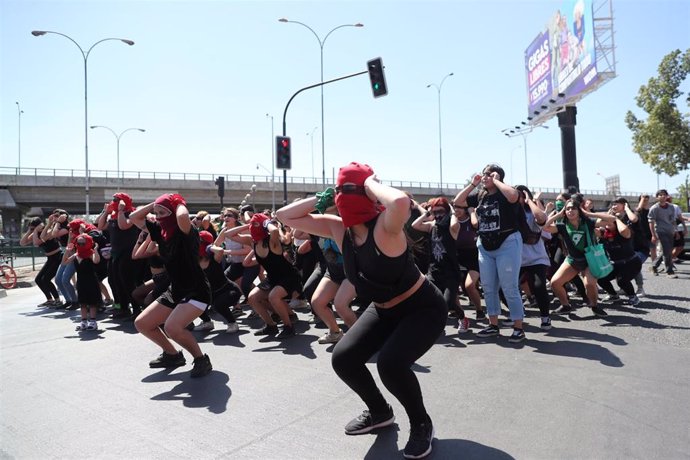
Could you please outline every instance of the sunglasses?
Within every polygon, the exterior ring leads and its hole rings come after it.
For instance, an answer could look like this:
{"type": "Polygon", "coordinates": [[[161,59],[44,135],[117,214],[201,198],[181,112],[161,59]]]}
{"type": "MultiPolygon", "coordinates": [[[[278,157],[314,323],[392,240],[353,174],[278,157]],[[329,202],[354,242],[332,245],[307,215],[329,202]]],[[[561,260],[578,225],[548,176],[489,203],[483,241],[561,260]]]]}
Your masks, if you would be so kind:
{"type": "Polygon", "coordinates": [[[360,185],[352,184],[345,184],[341,186],[335,186],[336,193],[366,195],[365,187],[360,185]]]}

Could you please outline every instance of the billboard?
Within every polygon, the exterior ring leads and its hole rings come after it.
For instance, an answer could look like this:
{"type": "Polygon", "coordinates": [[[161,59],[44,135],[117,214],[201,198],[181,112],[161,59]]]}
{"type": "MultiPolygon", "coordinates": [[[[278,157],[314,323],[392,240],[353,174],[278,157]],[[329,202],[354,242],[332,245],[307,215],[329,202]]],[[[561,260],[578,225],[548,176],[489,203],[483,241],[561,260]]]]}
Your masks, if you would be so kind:
{"type": "Polygon", "coordinates": [[[528,47],[525,53],[528,97],[528,113],[530,118],[540,118],[547,102],[559,100],[559,105],[565,105],[578,100],[581,96],[595,87],[599,79],[596,62],[592,0],[565,0],[560,9],[556,11],[548,23],[547,29],[539,34],[528,47]]]}

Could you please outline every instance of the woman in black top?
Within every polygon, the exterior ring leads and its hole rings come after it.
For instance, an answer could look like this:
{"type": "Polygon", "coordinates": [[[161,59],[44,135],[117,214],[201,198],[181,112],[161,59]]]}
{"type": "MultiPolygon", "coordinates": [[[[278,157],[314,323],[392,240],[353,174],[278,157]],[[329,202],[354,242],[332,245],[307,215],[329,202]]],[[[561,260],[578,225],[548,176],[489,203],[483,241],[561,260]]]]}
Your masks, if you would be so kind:
{"type": "Polygon", "coordinates": [[[257,213],[250,218],[249,224],[233,228],[225,233],[225,237],[246,244],[253,244],[253,251],[257,261],[265,270],[267,277],[264,281],[252,289],[248,298],[248,303],[265,323],[265,327],[255,333],[255,335],[275,335],[279,338],[286,338],[296,335],[292,322],[295,315],[284,298],[290,298],[302,288],[298,271],[284,256],[278,227],[265,214],[257,213]],[[279,333],[276,321],[271,316],[271,310],[279,315],[280,319],[283,323],[283,330],[279,333]],[[250,236],[241,233],[249,230],[250,236]]]}
{"type": "MultiPolygon", "coordinates": [[[[237,305],[242,294],[239,286],[227,278],[222,267],[221,262],[224,256],[224,249],[216,244],[221,244],[223,236],[215,238],[215,245],[213,236],[210,232],[203,230],[198,233],[200,238],[199,255],[199,263],[205,274],[210,285],[212,296],[212,303],[210,307],[221,315],[227,323],[226,333],[238,333],[239,327],[230,309],[237,305]]],[[[208,310],[200,315],[202,322],[201,326],[194,330],[212,330],[214,327],[208,310]],[[210,322],[210,326],[203,327],[210,322]]]]}
{"type": "Polygon", "coordinates": [[[135,320],[136,329],[164,350],[162,354],[148,364],[153,368],[171,368],[183,366],[186,362],[182,352],[177,350],[170,339],[181,345],[194,357],[194,365],[190,377],[201,377],[213,370],[208,355],[203,354],[194,336],[185,327],[207,309],[211,301],[210,286],[198,262],[199,242],[198,231],[192,225],[184,199],[179,194],[164,194],[154,202],[139,208],[130,215],[131,222],[141,229],[146,229],[153,241],[157,243],[160,256],[163,260],[170,279],[168,290],[150,304],[135,320]],[[156,222],[146,221],[146,215],[151,212],[155,214],[156,222]],[[165,334],[158,326],[164,323],[165,334]]]}
{"type": "Polygon", "coordinates": [[[41,217],[36,217],[31,222],[27,231],[20,240],[20,246],[27,246],[31,244],[42,249],[47,259],[43,266],[35,278],[35,283],[41,290],[46,297],[46,301],[38,306],[58,307],[62,306],[57,288],[52,281],[56,274],[60,266],[62,259],[62,253],[58,239],[54,238],[46,239],[42,237],[42,233],[47,229],[41,217]]]}
{"type": "Polygon", "coordinates": [[[481,173],[474,176],[470,184],[455,197],[454,203],[458,204],[466,201],[471,192],[481,184],[482,188],[478,194],[478,204],[476,211],[479,238],[477,244],[479,256],[480,277],[490,323],[488,327],[477,333],[477,337],[488,337],[500,335],[498,324],[498,316],[501,310],[499,296],[499,289],[503,292],[510,311],[510,317],[513,322],[513,332],[508,340],[512,343],[518,343],[525,340],[523,325],[524,311],[519,288],[519,275],[522,253],[522,238],[518,228],[518,212],[523,212],[520,208],[518,191],[504,182],[505,171],[499,166],[494,164],[488,164],[481,173]]]}
{"type": "Polygon", "coordinates": [[[336,346],[333,352],[332,363],[337,374],[366,403],[367,409],[344,428],[347,435],[365,434],[376,428],[391,425],[395,419],[392,409],[380,391],[366,365],[373,355],[378,352],[377,367],[383,384],[403,405],[410,420],[411,432],[403,453],[406,458],[420,458],[429,454],[432,448],[433,426],[425,408],[419,383],[411,368],[412,364],[427,352],[444,329],[447,315],[446,304],[439,290],[424,277],[415,265],[403,228],[410,215],[410,198],[401,191],[379,183],[368,165],[352,163],[339,171],[336,190],[329,189],[316,197],[299,201],[277,211],[278,218],[286,224],[310,233],[333,239],[342,249],[346,277],[355,287],[358,296],[371,298],[373,302],[336,346]],[[322,212],[332,203],[334,194],[340,216],[310,214],[315,208],[322,212]],[[377,201],[386,209],[378,208],[377,201]]]}

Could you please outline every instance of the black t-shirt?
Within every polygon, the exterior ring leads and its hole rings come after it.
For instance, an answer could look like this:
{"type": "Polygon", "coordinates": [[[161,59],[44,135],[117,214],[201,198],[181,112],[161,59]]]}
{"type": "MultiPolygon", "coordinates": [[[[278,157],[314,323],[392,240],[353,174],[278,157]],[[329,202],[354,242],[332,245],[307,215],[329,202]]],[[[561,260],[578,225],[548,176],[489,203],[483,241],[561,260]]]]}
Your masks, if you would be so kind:
{"type": "Polygon", "coordinates": [[[458,278],[459,274],[459,268],[457,256],[456,243],[450,232],[450,216],[446,215],[440,222],[436,222],[431,232],[431,262],[429,268],[429,273],[436,279],[448,277],[458,278]]]}
{"type": "MultiPolygon", "coordinates": [[[[192,293],[206,293],[210,299],[210,287],[198,260],[199,240],[198,230],[192,226],[188,235],[177,229],[168,242],[162,238],[160,224],[146,220],[146,227],[153,241],[158,243],[160,257],[163,261],[170,280],[173,298],[179,300],[192,293]]],[[[202,298],[198,300],[206,300],[202,298]]]]}
{"type": "MultiPolygon", "coordinates": [[[[114,256],[131,256],[132,250],[136,243],[139,234],[139,230],[136,226],[132,225],[129,229],[123,230],[119,228],[117,220],[112,218],[108,220],[107,224],[109,240],[111,245],[111,254],[114,256]]],[[[125,216],[128,217],[130,213],[126,211],[125,216]]]]}
{"type": "Polygon", "coordinates": [[[508,236],[518,230],[516,212],[520,202],[510,203],[506,197],[499,190],[491,194],[482,193],[479,198],[479,203],[476,209],[478,220],[478,227],[477,232],[485,249],[494,250],[498,248],[508,236]]]}
{"type": "Polygon", "coordinates": [[[212,252],[207,247],[207,254],[209,258],[209,262],[207,268],[203,270],[210,284],[211,290],[212,292],[216,292],[222,289],[229,287],[230,282],[226,276],[222,267],[221,264],[216,261],[212,252]]]}
{"type": "Polygon", "coordinates": [[[632,238],[625,238],[616,231],[614,238],[600,238],[602,243],[607,252],[612,263],[623,262],[635,257],[635,252],[633,246],[633,242],[632,238]]]}

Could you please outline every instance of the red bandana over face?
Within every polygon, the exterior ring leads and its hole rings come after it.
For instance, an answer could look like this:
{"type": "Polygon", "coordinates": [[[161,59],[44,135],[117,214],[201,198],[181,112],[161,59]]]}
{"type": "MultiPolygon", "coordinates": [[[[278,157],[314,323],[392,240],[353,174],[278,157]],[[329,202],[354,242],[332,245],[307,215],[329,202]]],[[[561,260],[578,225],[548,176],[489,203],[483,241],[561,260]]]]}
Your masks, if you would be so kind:
{"type": "Polygon", "coordinates": [[[119,213],[118,208],[120,201],[124,201],[125,205],[124,212],[131,212],[135,210],[132,199],[128,194],[122,192],[118,192],[113,195],[113,201],[108,205],[108,210],[112,219],[117,219],[119,213]]]}
{"type": "Polygon", "coordinates": [[[204,230],[199,232],[199,236],[200,240],[199,245],[199,257],[203,257],[207,256],[207,248],[212,244],[214,240],[213,235],[209,232],[204,230]]]}
{"type": "Polygon", "coordinates": [[[80,230],[83,225],[84,233],[87,233],[97,229],[97,227],[87,222],[82,219],[73,219],[68,225],[69,230],[73,238],[76,238],[80,234],[80,230]]]}
{"type": "Polygon", "coordinates": [[[269,233],[266,227],[268,223],[269,219],[266,215],[259,213],[253,215],[249,223],[250,229],[250,233],[251,237],[254,242],[259,242],[266,238],[269,234],[269,233]]]}
{"type": "Polygon", "coordinates": [[[344,192],[341,187],[346,184],[353,184],[362,188],[366,178],[374,174],[373,170],[367,165],[352,162],[348,165],[340,168],[337,180],[337,188],[342,190],[336,193],[335,202],[339,213],[345,227],[349,227],[369,221],[373,218],[380,212],[375,203],[368,198],[365,193],[355,191],[354,193],[344,192]]]}
{"type": "Polygon", "coordinates": [[[77,256],[82,259],[87,259],[92,257],[94,244],[92,237],[87,234],[82,234],[77,237],[75,244],[77,256]]]}
{"type": "Polygon", "coordinates": [[[170,215],[160,218],[156,218],[161,227],[161,234],[164,240],[169,241],[177,230],[178,228],[176,212],[177,208],[180,204],[186,205],[184,198],[178,194],[164,194],[157,198],[154,203],[164,207],[170,211],[170,215]]]}

